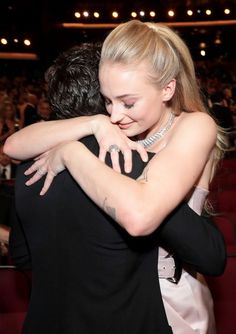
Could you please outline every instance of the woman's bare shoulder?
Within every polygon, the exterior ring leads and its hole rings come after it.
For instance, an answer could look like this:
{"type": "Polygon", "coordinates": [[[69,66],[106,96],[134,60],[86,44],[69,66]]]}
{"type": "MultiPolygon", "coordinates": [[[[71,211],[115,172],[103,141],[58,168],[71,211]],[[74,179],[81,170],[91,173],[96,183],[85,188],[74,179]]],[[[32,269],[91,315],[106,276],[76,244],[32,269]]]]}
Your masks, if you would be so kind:
{"type": "Polygon", "coordinates": [[[185,112],[181,114],[181,118],[178,123],[177,126],[177,131],[190,132],[194,134],[200,134],[200,132],[203,136],[213,134],[211,135],[215,136],[217,132],[217,125],[213,118],[208,114],[203,112],[195,112],[187,113],[185,112]]]}
{"type": "Polygon", "coordinates": [[[180,115],[182,116],[182,121],[185,122],[191,123],[194,122],[204,123],[216,127],[216,123],[213,118],[212,118],[210,114],[203,112],[184,112],[180,115]]]}

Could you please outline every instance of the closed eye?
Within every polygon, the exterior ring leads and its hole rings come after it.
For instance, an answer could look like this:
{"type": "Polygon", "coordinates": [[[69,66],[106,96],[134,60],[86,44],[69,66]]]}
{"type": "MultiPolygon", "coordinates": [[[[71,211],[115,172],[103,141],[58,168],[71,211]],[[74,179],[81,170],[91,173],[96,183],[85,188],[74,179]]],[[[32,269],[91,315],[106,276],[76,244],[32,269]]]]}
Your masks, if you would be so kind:
{"type": "Polygon", "coordinates": [[[135,104],[128,104],[124,103],[124,107],[127,109],[131,109],[134,105],[135,104]]]}

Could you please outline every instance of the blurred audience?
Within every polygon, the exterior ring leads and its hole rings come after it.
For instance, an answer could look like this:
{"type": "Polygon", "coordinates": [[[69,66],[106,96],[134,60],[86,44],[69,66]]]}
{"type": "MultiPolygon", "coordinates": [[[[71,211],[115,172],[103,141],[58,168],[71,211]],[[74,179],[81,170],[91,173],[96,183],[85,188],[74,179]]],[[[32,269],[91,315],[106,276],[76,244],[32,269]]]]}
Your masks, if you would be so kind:
{"type": "Polygon", "coordinates": [[[43,98],[39,100],[38,107],[38,112],[37,110],[38,116],[38,120],[36,121],[47,121],[53,119],[52,114],[52,113],[48,100],[44,98],[43,98]]]}
{"type": "MultiPolygon", "coordinates": [[[[8,254],[8,250],[9,236],[10,228],[8,226],[0,224],[0,256],[2,257],[6,257],[8,254]]],[[[0,264],[2,262],[1,260],[0,264]]]]}
{"type": "Polygon", "coordinates": [[[38,99],[37,95],[33,93],[28,93],[26,96],[26,100],[27,100],[25,108],[23,109],[22,116],[22,120],[23,126],[27,126],[34,123],[38,121],[38,112],[37,114],[38,99]]]}
{"type": "Polygon", "coordinates": [[[3,152],[3,145],[1,145],[0,148],[0,180],[10,180],[15,178],[16,169],[17,165],[19,162],[17,161],[12,159],[3,152]]]}
{"type": "Polygon", "coordinates": [[[16,119],[16,110],[15,106],[11,101],[7,100],[6,100],[1,104],[0,109],[0,144],[4,143],[7,137],[14,133],[16,129],[17,120],[16,119]]]}
{"type": "MultiPolygon", "coordinates": [[[[44,77],[45,69],[36,73],[23,69],[22,74],[12,75],[4,75],[0,76],[0,136],[4,136],[0,140],[4,141],[7,136],[18,129],[33,123],[53,119],[47,100],[47,85],[44,77]],[[14,116],[14,120],[5,120],[4,111],[6,104],[14,116]]],[[[236,75],[235,64],[223,59],[216,59],[215,61],[209,60],[195,61],[196,70],[198,77],[198,81],[200,86],[207,106],[219,121],[223,127],[228,126],[231,122],[231,117],[226,109],[219,111],[223,106],[228,107],[232,114],[234,124],[232,128],[236,129],[236,75]],[[219,101],[219,96],[223,94],[224,100],[219,101]]]]}
{"type": "Polygon", "coordinates": [[[219,125],[229,131],[232,131],[234,127],[233,118],[233,116],[231,111],[225,100],[224,94],[221,92],[217,92],[211,96],[211,98],[212,106],[210,110],[213,116],[219,125]]]}
{"type": "Polygon", "coordinates": [[[235,107],[235,101],[233,95],[232,85],[225,85],[223,88],[223,93],[225,104],[230,110],[232,112],[234,111],[235,107]]]}
{"type": "Polygon", "coordinates": [[[0,239],[1,249],[0,251],[2,256],[6,255],[7,249],[7,243],[9,230],[10,216],[11,212],[12,204],[14,200],[14,181],[17,165],[20,162],[13,160],[3,152],[3,146],[0,146],[0,228],[1,226],[0,239]]]}

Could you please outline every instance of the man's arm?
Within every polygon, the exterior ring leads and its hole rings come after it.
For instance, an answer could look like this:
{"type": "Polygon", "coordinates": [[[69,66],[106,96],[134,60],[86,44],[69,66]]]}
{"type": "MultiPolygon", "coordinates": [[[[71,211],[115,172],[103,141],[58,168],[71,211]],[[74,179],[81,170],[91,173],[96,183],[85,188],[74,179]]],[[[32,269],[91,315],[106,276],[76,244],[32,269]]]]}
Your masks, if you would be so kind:
{"type": "Polygon", "coordinates": [[[223,274],[226,264],[226,249],[224,239],[221,233],[210,218],[206,218],[195,213],[187,204],[183,203],[177,207],[159,228],[159,236],[164,245],[172,252],[183,262],[191,266],[196,271],[205,275],[215,276],[223,274]]]}
{"type": "Polygon", "coordinates": [[[16,267],[20,269],[26,270],[30,270],[31,268],[31,258],[28,246],[22,226],[17,214],[15,204],[12,207],[10,221],[11,230],[10,234],[9,243],[9,251],[11,259],[16,267]]]}

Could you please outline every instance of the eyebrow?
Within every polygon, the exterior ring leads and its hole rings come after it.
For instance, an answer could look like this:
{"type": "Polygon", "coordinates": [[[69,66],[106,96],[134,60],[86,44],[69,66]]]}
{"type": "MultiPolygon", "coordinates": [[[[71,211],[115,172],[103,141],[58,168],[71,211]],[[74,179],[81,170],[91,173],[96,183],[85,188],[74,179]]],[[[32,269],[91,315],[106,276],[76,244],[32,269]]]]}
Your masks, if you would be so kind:
{"type": "MultiPolygon", "coordinates": [[[[114,98],[121,99],[125,98],[130,97],[128,98],[132,97],[136,97],[138,95],[134,94],[124,94],[122,95],[117,96],[114,98]]],[[[108,98],[105,94],[101,93],[103,92],[101,90],[100,92],[104,98],[108,98]]]]}

